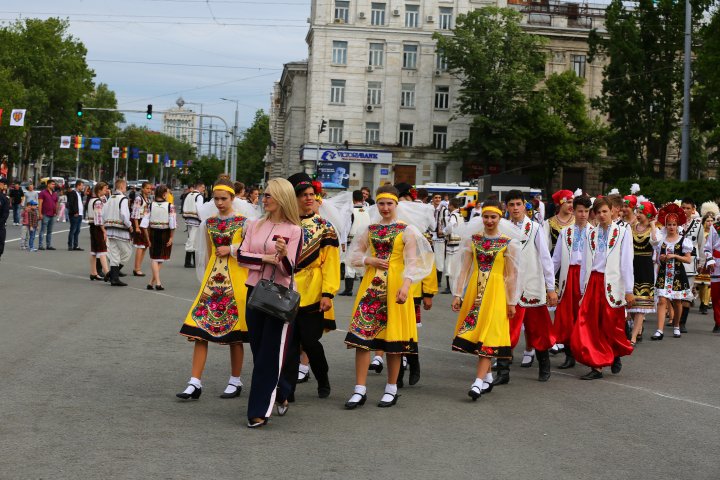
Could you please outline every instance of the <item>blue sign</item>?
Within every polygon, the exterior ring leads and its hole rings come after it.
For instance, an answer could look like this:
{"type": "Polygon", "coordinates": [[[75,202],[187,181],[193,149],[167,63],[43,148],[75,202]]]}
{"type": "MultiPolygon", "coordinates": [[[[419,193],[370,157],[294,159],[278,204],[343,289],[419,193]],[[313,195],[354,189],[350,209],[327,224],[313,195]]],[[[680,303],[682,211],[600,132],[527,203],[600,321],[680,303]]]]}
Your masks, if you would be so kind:
{"type": "Polygon", "coordinates": [[[383,175],[389,175],[389,169],[384,169],[384,168],[380,170],[380,174],[383,175]]]}
{"type": "Polygon", "coordinates": [[[327,151],[322,155],[323,161],[318,163],[318,180],[322,182],[325,188],[344,189],[349,189],[349,163],[347,162],[325,161],[326,154],[329,158],[332,153],[332,158],[336,158],[333,151],[327,151]]]}

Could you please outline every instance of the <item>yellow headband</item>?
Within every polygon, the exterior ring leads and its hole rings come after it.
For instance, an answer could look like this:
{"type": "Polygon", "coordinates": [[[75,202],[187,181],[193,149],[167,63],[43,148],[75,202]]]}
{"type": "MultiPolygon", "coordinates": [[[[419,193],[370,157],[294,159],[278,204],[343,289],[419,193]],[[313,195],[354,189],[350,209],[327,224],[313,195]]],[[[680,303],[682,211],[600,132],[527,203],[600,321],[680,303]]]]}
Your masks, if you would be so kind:
{"type": "Polygon", "coordinates": [[[394,200],[397,204],[398,202],[398,198],[396,195],[389,193],[381,193],[376,196],[376,201],[377,201],[384,198],[394,200]]]}
{"type": "Polygon", "coordinates": [[[231,187],[226,185],[217,185],[213,187],[213,190],[222,190],[231,193],[231,195],[235,196],[235,192],[234,188],[231,187]]]}
{"type": "Polygon", "coordinates": [[[493,206],[489,206],[487,207],[483,207],[482,212],[483,214],[487,212],[495,213],[502,217],[503,213],[499,208],[493,206]]]}

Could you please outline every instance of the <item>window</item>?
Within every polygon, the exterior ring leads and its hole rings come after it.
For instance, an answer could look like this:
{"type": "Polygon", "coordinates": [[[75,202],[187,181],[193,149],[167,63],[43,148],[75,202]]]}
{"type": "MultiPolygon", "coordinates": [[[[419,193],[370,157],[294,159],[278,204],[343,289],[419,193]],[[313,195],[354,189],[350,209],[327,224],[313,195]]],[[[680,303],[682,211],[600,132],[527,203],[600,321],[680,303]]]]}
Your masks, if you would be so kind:
{"type": "Polygon", "coordinates": [[[438,20],[439,29],[444,30],[448,30],[452,29],[452,25],[453,9],[449,7],[440,7],[439,12],[439,22],[438,20]]]}
{"type": "Polygon", "coordinates": [[[382,82],[368,82],[367,105],[380,105],[382,100],[382,82]]]}
{"type": "Polygon", "coordinates": [[[371,5],[371,25],[385,25],[386,5],[385,3],[376,3],[374,1],[371,5]]]}
{"type": "Polygon", "coordinates": [[[433,148],[441,150],[447,150],[447,126],[433,126],[433,148]]]}
{"type": "Polygon", "coordinates": [[[571,60],[572,68],[576,75],[581,78],[585,78],[586,60],[586,55],[571,55],[571,60]]]}
{"type": "Polygon", "coordinates": [[[348,24],[349,18],[349,1],[345,0],[335,0],[334,20],[341,21],[348,24]]]}
{"type": "Polygon", "coordinates": [[[374,122],[366,122],[366,144],[380,144],[380,123],[374,122]]]}
{"type": "Polygon", "coordinates": [[[337,104],[343,104],[344,102],[346,80],[336,80],[332,79],[331,82],[331,88],[330,103],[337,104]]]}
{"type": "Polygon", "coordinates": [[[436,55],[436,70],[443,72],[448,70],[448,62],[446,57],[445,57],[439,50],[436,55]]]}
{"type": "Polygon", "coordinates": [[[403,68],[408,69],[416,69],[417,65],[418,45],[403,45],[403,68]]]}
{"type": "Polygon", "coordinates": [[[339,65],[347,65],[347,55],[348,41],[333,41],[332,48],[332,63],[339,65]]]}
{"type": "Polygon", "coordinates": [[[383,66],[384,60],[384,43],[370,43],[369,50],[369,65],[376,66],[383,66]]]}
{"type": "Polygon", "coordinates": [[[415,84],[402,84],[401,89],[401,107],[410,108],[414,108],[415,104],[415,84]]]}
{"type": "Polygon", "coordinates": [[[338,144],[343,142],[343,133],[344,121],[340,120],[329,120],[328,126],[329,136],[329,142],[338,144]]]}
{"type": "Polygon", "coordinates": [[[401,146],[408,147],[412,147],[413,145],[414,125],[410,124],[400,124],[400,142],[401,146]]]}
{"type": "Polygon", "coordinates": [[[434,108],[437,110],[445,110],[449,109],[449,86],[436,86],[435,89],[434,108]]]}
{"type": "Polygon", "coordinates": [[[405,5],[405,27],[412,28],[418,28],[419,24],[419,5],[405,5]]]}

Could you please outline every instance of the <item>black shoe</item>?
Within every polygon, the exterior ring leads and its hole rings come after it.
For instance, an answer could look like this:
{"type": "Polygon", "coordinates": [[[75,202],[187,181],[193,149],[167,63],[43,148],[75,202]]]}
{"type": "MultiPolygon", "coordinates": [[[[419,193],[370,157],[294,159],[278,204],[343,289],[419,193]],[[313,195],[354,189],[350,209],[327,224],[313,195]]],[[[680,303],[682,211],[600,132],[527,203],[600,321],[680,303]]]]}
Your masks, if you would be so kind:
{"type": "Polygon", "coordinates": [[[364,405],[367,399],[367,398],[366,394],[353,394],[349,400],[345,403],[345,408],[351,410],[356,408],[356,407],[364,405]],[[357,401],[351,401],[352,397],[354,396],[357,395],[361,398],[357,401]]]}
{"type": "Polygon", "coordinates": [[[701,304],[699,308],[699,313],[703,315],[707,315],[708,311],[708,306],[704,304],[701,304]]]}
{"type": "Polygon", "coordinates": [[[75,247],[71,249],[74,251],[84,251],[84,249],[80,247],[75,247]]]}
{"type": "MultiPolygon", "coordinates": [[[[524,359],[524,357],[522,361],[520,366],[523,368],[528,368],[532,367],[534,361],[535,355],[535,354],[529,355],[530,359],[530,362],[525,362],[524,359]]],[[[527,356],[524,353],[523,352],[523,357],[527,356]]]]}
{"type": "Polygon", "coordinates": [[[715,325],[713,328],[712,333],[714,334],[716,334],[720,333],[720,325],[715,325]]]}
{"type": "Polygon", "coordinates": [[[154,290],[154,286],[150,284],[149,283],[146,287],[147,290],[152,290],[150,291],[154,290]]]}
{"type": "Polygon", "coordinates": [[[55,247],[49,246],[45,249],[51,251],[55,251],[56,249],[55,247]]]}
{"type": "Polygon", "coordinates": [[[688,333],[688,332],[684,324],[681,324],[680,327],[680,333],[688,333]]]}
{"type": "Polygon", "coordinates": [[[622,365],[621,358],[616,356],[611,366],[611,372],[614,374],[619,374],[622,369],[622,365]]]}
{"type": "Polygon", "coordinates": [[[91,275],[89,276],[91,281],[103,281],[104,279],[104,277],[99,275],[91,275]]]}
{"type": "MultiPolygon", "coordinates": [[[[494,386],[493,383],[489,383],[487,388],[485,388],[481,389],[482,395],[484,395],[488,394],[492,392],[494,386]]],[[[485,384],[484,382],[483,386],[485,384]]]]}
{"type": "Polygon", "coordinates": [[[482,392],[481,388],[475,385],[474,384],[468,392],[468,396],[473,400],[471,401],[475,401],[481,397],[482,393],[482,392]]]}
{"type": "Polygon", "coordinates": [[[559,369],[567,369],[575,367],[576,363],[574,357],[566,352],[566,356],[565,360],[562,364],[557,367],[559,369]]]}
{"type": "Polygon", "coordinates": [[[592,380],[599,379],[603,378],[603,372],[599,371],[593,369],[585,375],[581,377],[580,378],[580,379],[585,380],[592,380]]]}
{"type": "Polygon", "coordinates": [[[41,246],[38,248],[38,250],[43,251],[45,250],[45,247],[41,246]]]}
{"type": "Polygon", "coordinates": [[[392,395],[392,398],[393,397],[391,401],[380,401],[377,406],[381,408],[388,408],[394,406],[397,402],[397,400],[399,396],[399,394],[390,394],[386,392],[384,395],[392,395]]]}
{"type": "Polygon", "coordinates": [[[371,362],[368,369],[369,371],[373,371],[379,374],[380,373],[382,372],[384,367],[384,363],[383,362],[377,363],[379,364],[374,364],[371,362]]]}
{"type": "Polygon", "coordinates": [[[551,373],[550,353],[546,350],[547,351],[537,351],[536,353],[539,365],[539,372],[538,381],[545,382],[549,380],[551,373]]]}
{"type": "Polygon", "coordinates": [[[309,371],[307,372],[298,372],[303,375],[302,376],[298,376],[298,379],[296,383],[305,383],[309,381],[310,377],[310,373],[309,371]]]}
{"type": "Polygon", "coordinates": [[[115,266],[112,266],[110,272],[110,285],[113,286],[121,286],[119,287],[127,286],[127,284],[123,282],[119,279],[119,267],[115,266]]]}
{"type": "Polygon", "coordinates": [[[191,399],[196,400],[200,398],[202,392],[202,388],[195,387],[194,385],[189,385],[192,386],[194,390],[190,393],[181,392],[176,394],[176,397],[182,399],[186,400],[191,399]]]}
{"type": "Polygon", "coordinates": [[[510,380],[510,377],[509,372],[505,373],[502,373],[498,372],[497,376],[493,381],[492,385],[495,386],[501,385],[508,384],[510,380]]]}
{"type": "Polygon", "coordinates": [[[254,419],[250,419],[247,424],[248,428],[259,428],[268,424],[268,419],[266,418],[256,418],[254,419]]]}
{"type": "Polygon", "coordinates": [[[328,398],[331,392],[331,388],[329,384],[327,385],[318,386],[318,397],[321,398],[328,398]]]}
{"type": "Polygon", "coordinates": [[[185,255],[185,259],[184,268],[192,268],[191,257],[192,252],[186,252],[185,255]]]}
{"type": "Polygon", "coordinates": [[[664,336],[664,334],[660,332],[656,332],[652,337],[651,335],[651,340],[654,341],[662,340],[664,336]]]}
{"type": "Polygon", "coordinates": [[[235,387],[235,391],[231,393],[227,393],[223,392],[220,396],[220,398],[225,399],[227,399],[239,397],[242,391],[242,385],[236,385],[228,384],[228,386],[233,385],[231,386],[235,387]]]}
{"type": "Polygon", "coordinates": [[[161,285],[156,285],[155,288],[156,291],[161,291],[165,290],[163,286],[161,285]]]}
{"type": "Polygon", "coordinates": [[[414,385],[418,383],[420,379],[420,365],[418,355],[408,355],[409,379],[409,385],[414,385]]]}
{"type": "Polygon", "coordinates": [[[133,276],[138,277],[144,277],[147,275],[143,273],[133,270],[133,276]]]}

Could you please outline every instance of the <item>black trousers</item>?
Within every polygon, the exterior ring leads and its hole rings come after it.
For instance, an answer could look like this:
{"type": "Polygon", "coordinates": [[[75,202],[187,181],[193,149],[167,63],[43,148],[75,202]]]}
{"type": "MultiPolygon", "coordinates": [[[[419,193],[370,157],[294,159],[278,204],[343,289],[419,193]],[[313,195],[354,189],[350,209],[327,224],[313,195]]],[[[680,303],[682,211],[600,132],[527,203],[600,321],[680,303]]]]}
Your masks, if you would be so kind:
{"type": "Polygon", "coordinates": [[[0,226],[0,257],[4,252],[6,237],[6,227],[4,221],[0,226]]]}
{"type": "MultiPolygon", "coordinates": [[[[280,374],[285,360],[288,348],[288,342],[292,335],[292,325],[247,307],[246,312],[250,346],[253,356],[254,365],[248,402],[248,419],[259,418],[268,418],[271,414],[275,401],[284,402],[287,398],[291,391],[291,385],[282,378],[280,374]]],[[[248,299],[253,289],[248,288],[248,299]]]]}
{"type": "Polygon", "coordinates": [[[322,344],[320,342],[324,329],[324,313],[319,311],[299,313],[295,321],[295,326],[288,353],[287,360],[281,376],[291,385],[291,391],[294,392],[297,383],[300,354],[300,347],[307,354],[311,369],[320,386],[329,385],[328,376],[329,369],[322,344]]]}

